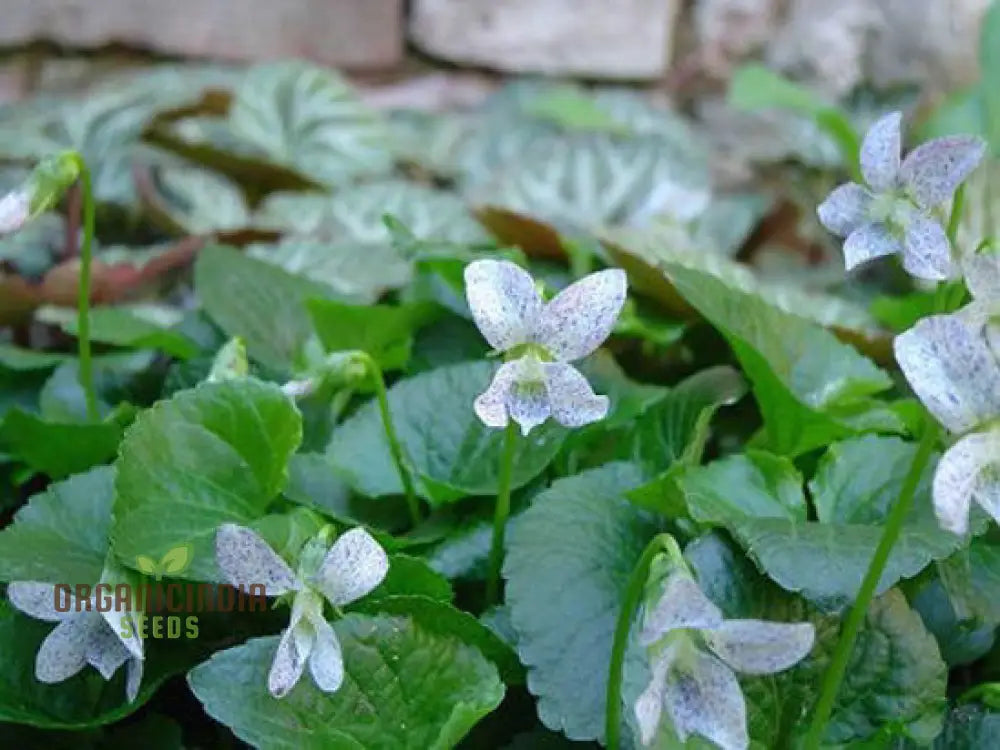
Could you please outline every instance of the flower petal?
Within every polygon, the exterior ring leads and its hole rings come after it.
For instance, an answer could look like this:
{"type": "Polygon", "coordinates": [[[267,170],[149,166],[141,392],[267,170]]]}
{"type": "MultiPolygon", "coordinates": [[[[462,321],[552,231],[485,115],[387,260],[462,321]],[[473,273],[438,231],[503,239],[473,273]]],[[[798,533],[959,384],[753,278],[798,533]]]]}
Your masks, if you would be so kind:
{"type": "Polygon", "coordinates": [[[603,419],[608,413],[610,402],[609,397],[595,395],[585,377],[574,366],[564,363],[545,363],[544,367],[546,388],[552,416],[555,420],[564,426],[572,428],[583,426],[603,419]]]}
{"type": "Polygon", "coordinates": [[[867,211],[872,199],[870,193],[861,186],[855,183],[848,183],[835,188],[817,209],[818,217],[825,228],[834,234],[842,237],[846,237],[865,222],[867,211]]]}
{"type": "Polygon", "coordinates": [[[970,434],[956,442],[942,457],[936,469],[932,486],[933,501],[936,515],[941,526],[945,529],[960,535],[968,532],[968,521],[971,501],[975,500],[995,519],[1000,519],[1000,431],[992,430],[988,432],[970,434]]]}
{"type": "Polygon", "coordinates": [[[508,420],[507,406],[510,390],[519,372],[518,360],[502,364],[495,374],[489,387],[475,399],[473,406],[475,413],[486,426],[494,428],[501,428],[506,427],[508,420]]]}
{"type": "Polygon", "coordinates": [[[879,257],[895,254],[903,251],[903,242],[891,233],[887,226],[881,223],[866,223],[849,234],[844,244],[843,250],[846,270],[850,271],[859,265],[879,257]]]}
{"type": "Polygon", "coordinates": [[[226,580],[234,586],[264,585],[267,596],[279,596],[299,589],[300,585],[295,575],[285,561],[271,549],[267,542],[251,529],[233,524],[224,524],[217,530],[215,547],[217,564],[226,580]]]}
{"type": "Polygon", "coordinates": [[[719,627],[723,621],[722,612],[704,594],[691,576],[683,572],[676,572],[669,575],[662,594],[654,606],[646,610],[639,639],[640,645],[649,645],[657,642],[672,630],[679,628],[707,629],[719,627]]]}
{"type": "Polygon", "coordinates": [[[973,297],[983,301],[1000,301],[1000,255],[994,252],[985,252],[981,253],[969,253],[961,259],[963,274],[967,286],[973,297]]]}
{"type": "Polygon", "coordinates": [[[18,230],[26,223],[30,215],[30,195],[25,190],[19,190],[6,194],[0,201],[0,236],[18,230]]]}
{"type": "Polygon", "coordinates": [[[860,152],[860,165],[863,176],[872,189],[879,192],[887,191],[895,187],[900,168],[902,142],[901,127],[902,113],[893,112],[884,116],[872,125],[863,140],[860,152]]]}
{"type": "Polygon", "coordinates": [[[532,337],[535,342],[543,346],[559,361],[574,361],[591,353],[607,339],[623,307],[627,291],[627,277],[621,269],[608,269],[585,277],[563,290],[544,306],[540,314],[532,337]]]}
{"type": "Polygon", "coordinates": [[[650,682],[646,688],[637,699],[634,705],[634,711],[640,734],[640,740],[643,745],[649,745],[655,737],[660,721],[663,706],[666,677],[675,652],[674,647],[667,647],[657,655],[652,665],[652,674],[650,682]]]}
{"type": "Polygon", "coordinates": [[[950,277],[952,268],[951,247],[944,229],[937,221],[920,211],[913,211],[909,216],[905,234],[903,257],[903,265],[906,271],[917,278],[935,281],[945,280],[950,277]]]}
{"type": "Polygon", "coordinates": [[[930,209],[951,198],[957,188],[976,168],[986,153],[986,143],[979,137],[967,135],[957,135],[935,139],[923,144],[912,151],[903,162],[899,172],[901,180],[917,203],[925,209],[930,209]]]}
{"type": "Polygon", "coordinates": [[[895,339],[894,346],[896,359],[911,387],[923,403],[948,430],[954,433],[963,433],[1000,414],[1000,367],[982,337],[957,315],[939,315],[925,318],[895,339]]]}
{"type": "Polygon", "coordinates": [[[779,623],[754,620],[726,620],[719,628],[702,632],[707,644],[715,654],[736,671],[756,675],[770,674],[786,670],[803,659],[812,649],[815,638],[815,627],[810,623],[779,623]]]}
{"type": "Polygon", "coordinates": [[[310,673],[316,685],[324,692],[331,693],[339,689],[343,683],[344,675],[344,666],[340,644],[332,627],[323,617],[310,617],[309,621],[314,630],[315,640],[313,649],[309,657],[310,673]]]}
{"type": "Polygon", "coordinates": [[[272,696],[279,699],[285,697],[298,682],[301,677],[313,646],[312,632],[305,632],[298,621],[294,621],[283,633],[268,676],[268,689],[272,696]]]}
{"type": "Polygon", "coordinates": [[[340,607],[363,597],[379,585],[386,576],[389,566],[387,554],[374,538],[364,528],[358,527],[345,532],[338,538],[327,553],[315,577],[315,585],[334,606],[340,607]]]}
{"type": "Polygon", "coordinates": [[[683,741],[691,735],[698,735],[715,743],[724,750],[746,750],[749,744],[745,703],[741,688],[731,669],[713,656],[695,649],[688,657],[675,660],[667,676],[664,694],[664,704],[670,714],[679,737],[683,741]]]}
{"type": "Polygon", "coordinates": [[[506,351],[519,344],[526,343],[543,304],[531,276],[523,269],[510,261],[478,260],[467,265],[464,272],[467,301],[476,324],[492,348],[499,351],[506,351]]]}
{"type": "Polygon", "coordinates": [[[87,612],[63,621],[43,640],[36,657],[35,668],[36,677],[40,682],[51,683],[62,682],[81,671],[86,663],[86,654],[90,636],[90,630],[97,624],[93,617],[89,617],[87,612]]]}
{"type": "Polygon", "coordinates": [[[89,638],[86,648],[86,662],[99,671],[105,680],[110,680],[119,667],[127,661],[133,655],[123,642],[119,634],[108,627],[95,626],[91,629],[89,638]]]}
{"type": "Polygon", "coordinates": [[[17,609],[33,618],[50,622],[57,622],[65,620],[76,614],[75,608],[76,602],[72,594],[67,594],[68,609],[64,611],[56,610],[55,591],[55,584],[36,582],[12,582],[8,585],[7,594],[10,603],[17,609]]]}
{"type": "Polygon", "coordinates": [[[126,694],[127,700],[131,703],[135,701],[138,696],[142,680],[144,668],[144,663],[142,659],[130,658],[126,667],[126,694]]]}

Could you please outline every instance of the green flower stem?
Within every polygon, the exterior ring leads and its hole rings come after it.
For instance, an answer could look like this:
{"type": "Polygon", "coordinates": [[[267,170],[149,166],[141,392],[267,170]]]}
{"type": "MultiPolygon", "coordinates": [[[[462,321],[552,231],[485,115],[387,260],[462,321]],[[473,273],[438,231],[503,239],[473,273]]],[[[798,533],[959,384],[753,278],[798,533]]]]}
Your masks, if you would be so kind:
{"type": "Polygon", "coordinates": [[[499,483],[494,516],[491,545],[489,554],[486,596],[486,607],[491,606],[499,602],[499,598],[505,531],[510,509],[511,482],[518,427],[511,419],[505,429],[503,447],[500,460],[499,483]]]}
{"type": "Polygon", "coordinates": [[[92,247],[96,221],[96,208],[94,199],[90,172],[83,158],[78,154],[73,154],[72,158],[79,171],[79,181],[82,197],[84,235],[80,255],[78,294],[78,317],[77,332],[79,363],[79,381],[85,395],[86,410],[89,420],[97,421],[99,417],[96,394],[94,386],[90,336],[90,310],[92,247]]]}
{"type": "Polygon", "coordinates": [[[623,668],[630,630],[636,612],[641,602],[651,563],[657,554],[665,549],[683,565],[683,558],[675,540],[668,534],[663,533],[653,538],[646,547],[632,571],[626,586],[623,602],[619,612],[613,639],[607,684],[605,737],[608,750],[618,750],[620,743],[621,709],[621,689],[623,678],[623,668]]]}
{"type": "Polygon", "coordinates": [[[819,697],[804,745],[805,750],[818,750],[824,730],[828,721],[861,626],[892,550],[899,536],[911,509],[916,490],[939,437],[940,427],[930,420],[926,425],[911,467],[906,477],[898,500],[889,515],[882,535],[852,608],[842,628],[838,642],[823,680],[819,697]]]}
{"type": "MultiPolygon", "coordinates": [[[[891,510],[882,534],[855,601],[842,628],[838,642],[822,682],[820,693],[803,747],[807,750],[818,750],[861,626],[893,548],[896,543],[911,509],[917,487],[940,436],[941,428],[935,421],[927,421],[919,445],[895,506],[891,510]]],[[[935,293],[935,313],[948,313],[960,304],[965,294],[954,295],[946,283],[941,283],[935,293]]],[[[964,185],[955,194],[947,231],[950,244],[954,247],[964,203],[964,185]]]]}
{"type": "Polygon", "coordinates": [[[405,462],[402,449],[391,416],[385,383],[381,368],[375,360],[366,352],[358,351],[355,355],[358,361],[362,362],[370,375],[375,387],[377,400],[391,455],[396,465],[399,476],[404,489],[411,522],[415,527],[421,520],[421,513],[412,478],[405,462]]]}

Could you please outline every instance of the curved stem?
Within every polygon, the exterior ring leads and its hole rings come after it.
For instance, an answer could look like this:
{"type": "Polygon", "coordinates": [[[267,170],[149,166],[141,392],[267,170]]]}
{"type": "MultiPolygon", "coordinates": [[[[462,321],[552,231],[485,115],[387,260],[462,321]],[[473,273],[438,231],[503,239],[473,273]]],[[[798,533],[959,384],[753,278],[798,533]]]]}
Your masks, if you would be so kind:
{"type": "Polygon", "coordinates": [[[73,158],[79,170],[79,182],[82,194],[83,224],[84,235],[80,255],[78,294],[78,309],[77,336],[79,352],[79,381],[85,397],[87,415],[90,420],[95,421],[99,418],[96,393],[94,387],[90,335],[90,308],[92,247],[96,221],[96,208],[94,199],[90,172],[83,158],[77,153],[73,158]]]}
{"type": "Polygon", "coordinates": [[[416,526],[421,520],[420,508],[411,475],[405,463],[402,449],[391,417],[385,383],[381,368],[375,360],[366,352],[358,351],[357,356],[364,364],[370,375],[375,386],[376,396],[391,455],[397,469],[403,487],[412,524],[416,526]]]}
{"type": "Polygon", "coordinates": [[[897,541],[911,508],[915,493],[939,436],[940,428],[935,422],[928,422],[925,428],[911,467],[905,479],[898,501],[891,511],[882,535],[851,610],[842,628],[838,642],[823,680],[820,694],[804,744],[805,750],[818,750],[826,724],[830,716],[858,634],[893,547],[897,541]]]}
{"type": "Polygon", "coordinates": [[[629,576],[614,633],[607,683],[605,737],[608,750],[617,750],[620,744],[621,708],[621,687],[623,679],[623,666],[631,625],[642,598],[650,566],[656,554],[665,549],[674,550],[676,555],[680,557],[680,552],[673,537],[666,533],[655,536],[647,545],[629,576]]]}
{"type": "Polygon", "coordinates": [[[498,603],[502,567],[505,530],[510,511],[511,480],[517,435],[517,424],[511,419],[505,429],[504,442],[500,460],[499,483],[494,516],[491,545],[489,554],[486,595],[486,607],[498,603]]]}

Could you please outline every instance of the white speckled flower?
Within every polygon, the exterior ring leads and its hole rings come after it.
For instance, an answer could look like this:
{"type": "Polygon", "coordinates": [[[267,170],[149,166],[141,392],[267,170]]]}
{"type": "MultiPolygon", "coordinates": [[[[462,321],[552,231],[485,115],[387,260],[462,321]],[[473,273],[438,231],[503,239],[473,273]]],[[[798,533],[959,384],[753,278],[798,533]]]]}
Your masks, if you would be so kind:
{"type": "Polygon", "coordinates": [[[688,572],[679,570],[670,575],[657,602],[646,610],[639,642],[648,647],[652,658],[652,680],[633,706],[642,742],[646,746],[655,739],[664,710],[668,715],[670,723],[682,743],[691,735],[698,735],[712,741],[724,750],[745,750],[749,744],[745,700],[734,672],[756,675],[771,674],[788,669],[804,658],[813,648],[815,632],[811,623],[779,623],[754,620],[726,620],[720,610],[706,597],[688,572]]]}
{"type": "Polygon", "coordinates": [[[475,400],[474,409],[479,418],[489,427],[506,427],[510,418],[518,423],[524,435],[550,417],[566,427],[579,427],[605,418],[609,407],[609,398],[595,395],[585,377],[571,364],[596,350],[607,338],[625,302],[627,285],[625,273],[617,268],[588,275],[563,290],[547,303],[543,302],[531,276],[517,265],[507,261],[481,260],[470,263],[465,270],[466,294],[475,322],[491,346],[506,355],[506,360],[497,371],[489,388],[475,400]]]}
{"type": "Polygon", "coordinates": [[[8,598],[14,607],[33,618],[58,624],[42,643],[36,656],[35,673],[37,680],[46,683],[59,683],[76,675],[88,664],[96,669],[105,680],[110,680],[121,665],[126,664],[126,696],[131,703],[138,696],[143,670],[143,646],[130,611],[120,611],[113,608],[116,601],[112,598],[110,611],[99,612],[97,593],[88,599],[78,601],[70,592],[60,592],[57,607],[56,588],[52,583],[30,582],[11,582],[8,587],[8,598]]]}
{"type": "Polygon", "coordinates": [[[929,316],[896,338],[894,345],[896,360],[914,391],[927,408],[947,430],[961,437],[943,455],[936,469],[932,489],[935,512],[942,527],[960,535],[968,530],[970,508],[973,500],[1000,523],[1000,427],[995,423],[1000,416],[1000,364],[991,344],[987,314],[981,305],[974,303],[955,314],[929,316]]]}
{"type": "Polygon", "coordinates": [[[292,595],[292,611],[289,625],[283,633],[268,677],[268,689],[275,698],[285,697],[298,682],[308,664],[314,682],[321,691],[332,693],[339,689],[344,679],[344,668],[340,645],[333,629],[324,616],[324,598],[337,608],[360,599],[378,586],[387,574],[389,565],[386,553],[366,530],[357,528],[344,532],[328,550],[327,536],[322,533],[306,544],[301,554],[297,574],[254,530],[227,523],[218,529],[216,537],[216,561],[227,581],[235,586],[264,585],[267,596],[292,595]]]}
{"type": "Polygon", "coordinates": [[[901,162],[901,113],[895,112],[883,117],[872,126],[863,141],[859,165],[867,185],[849,183],[836,188],[818,208],[819,219],[828,230],[846,239],[844,246],[846,270],[875,258],[893,254],[902,254],[904,268],[912,275],[923,279],[940,280],[950,278],[952,265],[951,250],[946,233],[934,211],[951,198],[958,187],[978,165],[987,150],[982,138],[962,135],[934,139],[916,148],[901,162]]]}

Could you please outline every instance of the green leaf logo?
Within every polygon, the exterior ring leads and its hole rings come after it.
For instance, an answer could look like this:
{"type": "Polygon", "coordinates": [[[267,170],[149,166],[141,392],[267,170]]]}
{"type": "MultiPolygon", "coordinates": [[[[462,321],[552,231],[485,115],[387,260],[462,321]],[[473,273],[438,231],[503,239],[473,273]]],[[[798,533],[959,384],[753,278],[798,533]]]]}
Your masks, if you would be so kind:
{"type": "Polygon", "coordinates": [[[180,545],[167,551],[159,562],[146,555],[138,555],[136,559],[136,568],[145,574],[152,576],[158,581],[165,575],[175,576],[184,572],[190,565],[192,558],[192,549],[190,545],[180,545]]]}

